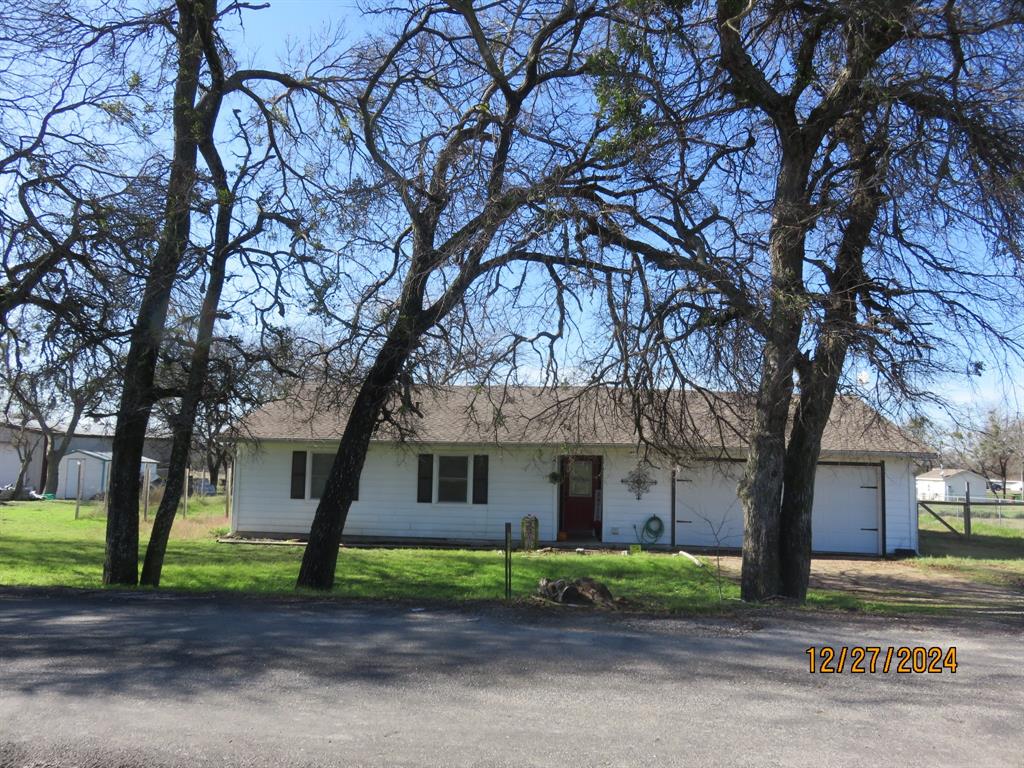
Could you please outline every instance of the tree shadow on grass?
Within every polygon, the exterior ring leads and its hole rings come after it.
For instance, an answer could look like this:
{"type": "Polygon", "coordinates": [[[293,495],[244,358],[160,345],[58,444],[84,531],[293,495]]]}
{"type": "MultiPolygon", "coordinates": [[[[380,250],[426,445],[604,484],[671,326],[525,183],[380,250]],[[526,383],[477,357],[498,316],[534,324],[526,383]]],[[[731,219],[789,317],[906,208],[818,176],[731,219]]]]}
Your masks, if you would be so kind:
{"type": "Polygon", "coordinates": [[[920,530],[919,534],[921,554],[925,556],[946,556],[976,559],[996,559],[1013,560],[1024,559],[1024,538],[973,534],[969,539],[946,531],[934,531],[920,530]]]}

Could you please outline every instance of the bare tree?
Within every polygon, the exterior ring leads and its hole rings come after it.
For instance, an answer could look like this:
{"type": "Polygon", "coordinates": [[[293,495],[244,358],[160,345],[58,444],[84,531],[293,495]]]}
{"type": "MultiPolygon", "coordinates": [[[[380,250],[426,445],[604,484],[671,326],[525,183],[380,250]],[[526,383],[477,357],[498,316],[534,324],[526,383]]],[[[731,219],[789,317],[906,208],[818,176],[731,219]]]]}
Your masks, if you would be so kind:
{"type": "Polygon", "coordinates": [[[949,434],[952,450],[959,464],[980,474],[987,479],[1000,478],[1003,498],[1005,498],[1007,480],[1020,460],[1022,447],[1019,421],[998,409],[991,409],[986,412],[977,414],[958,424],[949,434]]]}
{"type": "Polygon", "coordinates": [[[576,192],[613,170],[594,150],[601,131],[586,103],[574,104],[575,83],[586,73],[601,10],[600,3],[539,2],[527,4],[500,1],[478,11],[470,2],[430,2],[390,11],[394,31],[353,49],[339,98],[356,116],[350,127],[364,153],[364,182],[383,190],[376,242],[367,242],[367,261],[380,264],[378,276],[356,299],[353,327],[362,327],[367,316],[378,318],[359,344],[351,396],[345,404],[349,416],[310,531],[297,586],[328,590],[333,584],[340,540],[372,434],[382,421],[394,423],[418,410],[409,385],[435,361],[451,361],[473,347],[475,307],[492,306],[519,293],[532,280],[530,271],[514,272],[516,265],[533,265],[539,277],[556,284],[570,274],[590,274],[606,265],[574,250],[561,236],[569,202],[576,192]]]}
{"type": "Polygon", "coordinates": [[[589,235],[633,252],[645,274],[622,284],[636,302],[609,302],[619,368],[650,389],[693,386],[715,402],[714,385],[730,381],[749,398],[736,419],[749,447],[745,474],[739,488],[746,520],[742,590],[745,600],[784,594],[803,599],[809,573],[814,470],[834,397],[841,388],[865,392],[852,374],[861,366],[872,370],[876,396],[924,397],[929,376],[972,368],[950,341],[967,337],[1019,356],[1020,339],[996,282],[1020,279],[1018,243],[1022,197],[1016,181],[1022,164],[1019,90],[1021,13],[1018,5],[953,3],[761,4],[721,0],[711,3],[646,5],[643,15],[623,13],[620,33],[604,57],[600,97],[621,131],[613,152],[628,151],[635,162],[625,184],[610,185],[596,198],[603,206],[583,217],[589,235]],[[989,253],[969,253],[964,241],[985,242],[989,253]],[[700,368],[714,362],[710,376],[700,368]]]}

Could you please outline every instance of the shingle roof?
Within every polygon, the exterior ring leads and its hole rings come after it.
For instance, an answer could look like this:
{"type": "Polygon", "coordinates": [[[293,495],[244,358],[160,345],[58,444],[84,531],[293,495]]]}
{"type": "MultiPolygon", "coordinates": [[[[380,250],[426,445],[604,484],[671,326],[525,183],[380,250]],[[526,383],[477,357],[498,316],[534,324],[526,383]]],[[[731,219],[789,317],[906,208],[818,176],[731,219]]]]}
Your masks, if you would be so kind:
{"type": "MultiPolygon", "coordinates": [[[[107,451],[99,451],[79,449],[73,449],[66,454],[66,457],[71,457],[79,454],[98,459],[102,461],[112,461],[113,452],[107,451]]],[[[158,464],[157,460],[142,456],[139,463],[149,463],[158,464]]]]}
{"type": "MultiPolygon", "coordinates": [[[[384,443],[403,438],[425,443],[494,443],[536,445],[637,445],[638,433],[629,403],[611,388],[458,386],[438,389],[414,389],[410,399],[421,415],[416,417],[406,410],[401,419],[403,431],[387,424],[379,427],[373,440],[384,443]]],[[[714,450],[745,449],[745,422],[750,410],[737,395],[689,392],[684,397],[677,391],[642,410],[641,427],[647,435],[654,420],[648,414],[662,407],[681,437],[673,444],[702,445],[714,450]]],[[[243,433],[257,440],[326,441],[340,439],[347,417],[348,407],[306,388],[289,397],[269,404],[249,415],[243,423],[243,433]]],[[[881,416],[859,398],[838,396],[822,440],[822,453],[868,453],[931,456],[934,452],[881,416]]]]}

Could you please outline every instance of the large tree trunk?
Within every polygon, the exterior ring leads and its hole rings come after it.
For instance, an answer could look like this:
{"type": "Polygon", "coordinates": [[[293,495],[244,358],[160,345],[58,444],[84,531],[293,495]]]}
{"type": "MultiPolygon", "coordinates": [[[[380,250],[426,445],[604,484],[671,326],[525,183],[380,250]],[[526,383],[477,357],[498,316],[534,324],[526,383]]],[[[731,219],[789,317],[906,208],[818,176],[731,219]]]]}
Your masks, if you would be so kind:
{"type": "MultiPolygon", "coordinates": [[[[179,0],[178,59],[173,110],[174,147],[167,192],[164,227],[146,282],[139,312],[130,336],[125,364],[124,383],[116,420],[111,467],[103,583],[135,585],[138,578],[138,515],[141,458],[152,407],[155,400],[153,388],[156,366],[173,285],[189,240],[192,193],[196,179],[197,141],[194,134],[195,106],[202,55],[202,48],[192,2],[179,0]]],[[[201,0],[207,7],[203,12],[215,7],[215,0],[201,0]]]]}
{"type": "Polygon", "coordinates": [[[56,494],[57,488],[59,484],[59,463],[65,452],[50,451],[47,460],[43,493],[56,494]]]}
{"type": "Polygon", "coordinates": [[[811,564],[812,514],[817,463],[820,455],[821,438],[830,414],[837,384],[820,379],[814,384],[801,380],[801,392],[785,457],[784,490],[781,508],[779,545],[781,569],[781,594],[802,601],[806,598],[811,564]]]}
{"type": "Polygon", "coordinates": [[[857,335],[857,294],[864,286],[864,255],[881,206],[884,169],[864,140],[862,121],[856,120],[840,125],[852,154],[857,160],[857,176],[847,212],[847,221],[832,270],[828,277],[829,297],[824,313],[814,356],[799,367],[800,397],[785,458],[785,486],[780,515],[780,552],[782,568],[782,595],[802,601],[806,598],[811,568],[812,516],[815,480],[823,433],[828,422],[851,342],[857,335]]]}
{"type": "Polygon", "coordinates": [[[781,575],[779,559],[779,518],[783,480],[785,445],[785,431],[792,391],[792,363],[783,360],[778,363],[781,372],[790,369],[786,378],[775,382],[775,386],[762,386],[755,408],[755,414],[744,473],[737,490],[744,513],[744,538],[742,554],[741,587],[742,599],[750,601],[762,600],[779,593],[781,575]]]}
{"type": "Polygon", "coordinates": [[[297,587],[329,591],[333,586],[339,548],[345,523],[359,480],[370,441],[383,408],[393,390],[393,386],[419,338],[419,332],[413,328],[414,323],[400,318],[386,340],[352,404],[349,416],[324,490],[315,514],[297,582],[297,587]]]}
{"type": "Polygon", "coordinates": [[[808,152],[788,149],[777,182],[770,242],[772,273],[771,316],[762,359],[760,379],[749,436],[749,445],[745,471],[737,489],[744,512],[744,537],[741,578],[741,598],[748,601],[762,600],[779,593],[781,582],[778,541],[787,426],[793,391],[793,377],[804,313],[803,257],[807,222],[805,216],[805,188],[810,159],[808,152]]]}

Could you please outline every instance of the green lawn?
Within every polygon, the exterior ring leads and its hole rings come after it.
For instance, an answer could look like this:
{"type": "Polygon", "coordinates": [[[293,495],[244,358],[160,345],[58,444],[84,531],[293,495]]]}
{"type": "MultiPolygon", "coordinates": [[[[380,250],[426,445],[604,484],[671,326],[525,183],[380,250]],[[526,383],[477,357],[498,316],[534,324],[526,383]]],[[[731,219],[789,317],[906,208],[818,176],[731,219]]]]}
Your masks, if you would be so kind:
{"type": "MultiPolygon", "coordinates": [[[[81,519],[75,521],[73,502],[21,502],[0,507],[0,585],[96,587],[100,584],[105,520],[99,510],[88,508],[81,519]]],[[[503,597],[503,554],[494,550],[360,549],[346,548],[340,554],[334,593],[338,597],[360,598],[456,600],[490,600],[503,597]]],[[[540,577],[591,577],[604,581],[615,595],[648,610],[704,612],[720,610],[716,580],[708,568],[698,568],[685,558],[648,554],[625,556],[618,554],[515,554],[512,585],[517,596],[532,594],[540,577]]],[[[234,544],[218,544],[212,532],[204,537],[174,538],[170,541],[161,586],[181,590],[222,590],[255,593],[292,593],[302,554],[302,547],[234,544]]],[[[196,517],[190,521],[193,532],[197,525],[223,525],[223,517],[196,517]]],[[[724,585],[725,598],[738,598],[738,588],[730,582],[724,585]]],[[[214,500],[207,506],[222,515],[222,508],[214,500]]]]}
{"type": "MultiPolygon", "coordinates": [[[[917,567],[953,571],[981,583],[1024,587],[1024,520],[1006,517],[1001,521],[972,518],[972,535],[969,540],[951,533],[929,514],[922,513],[919,520],[919,531],[921,556],[913,561],[917,567]]],[[[963,520],[943,515],[958,531],[963,532],[963,520]]]]}
{"type": "MultiPolygon", "coordinates": [[[[659,553],[629,554],[515,553],[512,588],[517,599],[532,595],[540,578],[591,576],[606,583],[614,594],[638,609],[660,612],[717,613],[751,609],[738,601],[739,591],[734,579],[723,577],[721,600],[712,557],[703,559],[707,567],[699,568],[686,558],[659,553]]],[[[74,502],[22,502],[0,505],[0,585],[55,586],[90,588],[100,587],[105,519],[100,505],[83,505],[81,519],[74,519],[74,502]]],[[[344,548],[340,554],[334,596],[349,598],[462,601],[501,599],[503,595],[503,554],[496,550],[344,548]]],[[[222,498],[190,503],[190,517],[176,520],[162,579],[163,588],[191,591],[227,591],[262,594],[292,594],[302,554],[302,547],[218,543],[215,538],[226,531],[222,498]]],[[[922,546],[927,556],[909,562],[906,567],[947,568],[979,582],[1006,584],[1024,574],[1024,521],[1007,521],[1001,526],[980,521],[975,524],[976,537],[968,543],[930,529],[922,518],[922,546]]],[[[878,613],[941,612],[941,608],[919,606],[899,593],[869,597],[833,589],[811,591],[807,604],[810,609],[837,609],[878,613]]],[[[149,526],[143,522],[140,533],[144,548],[149,526]]]]}

